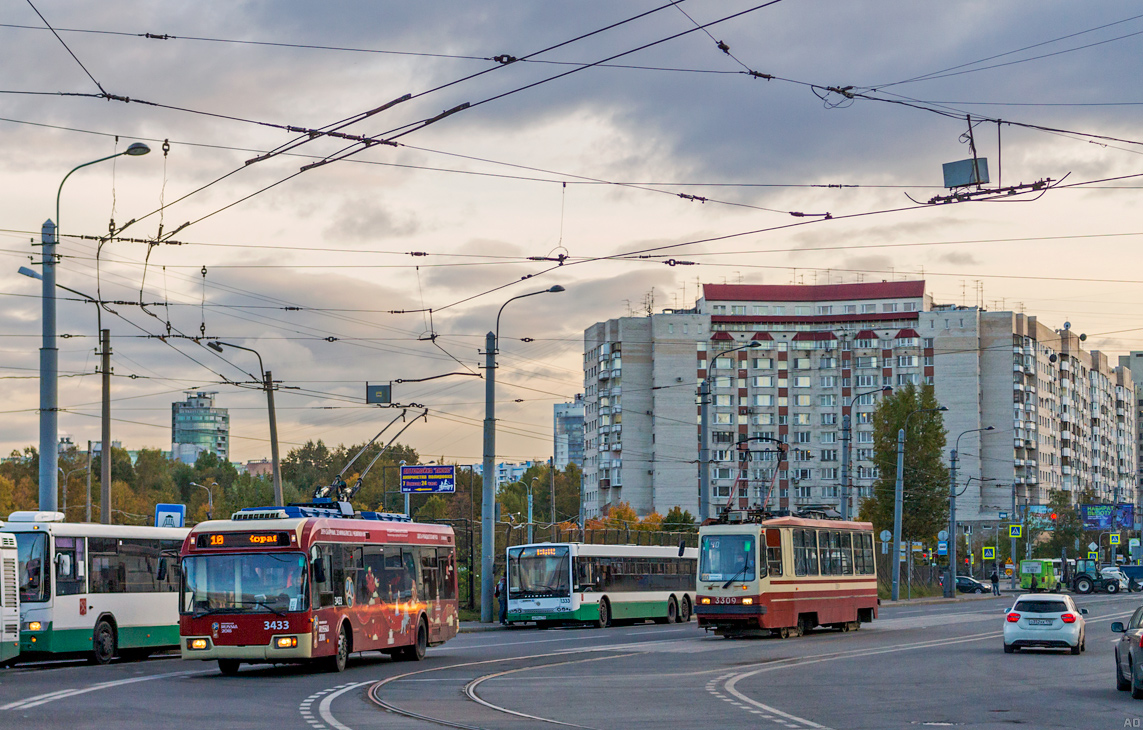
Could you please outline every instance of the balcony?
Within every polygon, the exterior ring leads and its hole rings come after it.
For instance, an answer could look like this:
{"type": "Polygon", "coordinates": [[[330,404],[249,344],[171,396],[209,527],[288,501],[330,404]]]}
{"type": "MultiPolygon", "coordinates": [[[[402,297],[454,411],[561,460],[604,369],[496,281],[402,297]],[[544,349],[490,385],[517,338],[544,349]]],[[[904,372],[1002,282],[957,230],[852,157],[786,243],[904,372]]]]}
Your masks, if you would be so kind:
{"type": "Polygon", "coordinates": [[[597,376],[599,380],[608,380],[611,376],[611,371],[608,369],[603,369],[601,368],[597,376]]]}
{"type": "Polygon", "coordinates": [[[613,412],[610,406],[600,406],[598,411],[600,415],[609,415],[613,412]]]}
{"type": "Polygon", "coordinates": [[[1024,467],[1026,463],[1024,459],[1019,458],[1015,458],[1014,461],[1014,466],[1017,467],[1024,467]]]}
{"type": "Polygon", "coordinates": [[[1016,392],[1017,391],[1021,392],[1025,391],[1025,386],[1021,383],[1017,382],[1013,384],[1013,387],[1016,392]]]}
{"type": "Polygon", "coordinates": [[[1015,363],[1013,365],[1013,372],[1016,373],[1023,373],[1023,367],[1021,364],[1015,363]]]}
{"type": "Polygon", "coordinates": [[[1069,465],[1062,465],[1061,468],[1061,473],[1066,476],[1073,474],[1073,467],[1069,465]]]}
{"type": "Polygon", "coordinates": [[[611,487],[611,483],[610,479],[604,478],[600,478],[598,485],[600,489],[608,489],[611,487]]]}

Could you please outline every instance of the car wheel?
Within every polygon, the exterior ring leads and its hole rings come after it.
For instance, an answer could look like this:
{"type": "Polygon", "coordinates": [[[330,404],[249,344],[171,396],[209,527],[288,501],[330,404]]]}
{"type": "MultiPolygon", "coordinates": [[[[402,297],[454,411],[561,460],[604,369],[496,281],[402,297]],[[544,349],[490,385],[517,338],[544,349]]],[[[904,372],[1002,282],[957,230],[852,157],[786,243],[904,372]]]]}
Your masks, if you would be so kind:
{"type": "Polygon", "coordinates": [[[1015,652],[1016,649],[1017,648],[1004,642],[1003,646],[1005,654],[1011,654],[1015,652]]]}
{"type": "Polygon", "coordinates": [[[1081,652],[1081,645],[1077,640],[1077,645],[1070,647],[1070,653],[1073,655],[1079,655],[1081,652]]]}
{"type": "Polygon", "coordinates": [[[1121,671],[1118,650],[1115,651],[1116,673],[1116,689],[1119,691],[1128,691],[1131,687],[1131,683],[1129,679],[1124,677],[1123,676],[1121,671]]]}
{"type": "Polygon", "coordinates": [[[1133,664],[1129,665],[1129,671],[1131,672],[1130,683],[1130,689],[1132,698],[1138,700],[1143,699],[1143,684],[1140,683],[1139,678],[1133,664]]]}
{"type": "Polygon", "coordinates": [[[986,591],[982,588],[978,587],[975,591],[976,594],[982,594],[986,591]]]}

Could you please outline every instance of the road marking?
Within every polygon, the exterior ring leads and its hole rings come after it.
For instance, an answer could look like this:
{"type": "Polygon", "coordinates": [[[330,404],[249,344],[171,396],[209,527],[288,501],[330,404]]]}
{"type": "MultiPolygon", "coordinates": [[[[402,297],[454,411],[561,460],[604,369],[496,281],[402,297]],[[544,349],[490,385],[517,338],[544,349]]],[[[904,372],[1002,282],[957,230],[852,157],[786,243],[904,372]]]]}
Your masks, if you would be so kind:
{"type": "Polygon", "coordinates": [[[62,690],[26,698],[0,706],[0,710],[18,710],[27,709],[43,705],[58,700],[118,686],[175,677],[204,674],[210,673],[216,670],[175,672],[117,680],[100,683],[86,687],[62,690]]]}
{"type": "Polygon", "coordinates": [[[335,730],[352,730],[341,723],[334,718],[330,709],[333,700],[341,695],[358,688],[372,683],[372,680],[341,685],[340,689],[334,688],[336,691],[329,692],[322,700],[319,706],[319,714],[324,722],[335,730]]]}

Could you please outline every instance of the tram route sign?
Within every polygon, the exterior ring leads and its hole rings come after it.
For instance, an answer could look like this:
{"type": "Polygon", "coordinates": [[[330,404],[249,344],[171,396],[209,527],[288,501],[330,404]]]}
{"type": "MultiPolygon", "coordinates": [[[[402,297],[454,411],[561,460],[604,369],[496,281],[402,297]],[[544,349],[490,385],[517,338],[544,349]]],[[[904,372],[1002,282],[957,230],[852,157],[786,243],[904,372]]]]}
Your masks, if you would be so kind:
{"type": "Polygon", "coordinates": [[[413,465],[415,466],[401,466],[400,485],[402,493],[454,493],[456,484],[455,465],[413,465]]]}
{"type": "Polygon", "coordinates": [[[376,384],[366,383],[366,403],[383,405],[391,403],[391,384],[376,384]]]}

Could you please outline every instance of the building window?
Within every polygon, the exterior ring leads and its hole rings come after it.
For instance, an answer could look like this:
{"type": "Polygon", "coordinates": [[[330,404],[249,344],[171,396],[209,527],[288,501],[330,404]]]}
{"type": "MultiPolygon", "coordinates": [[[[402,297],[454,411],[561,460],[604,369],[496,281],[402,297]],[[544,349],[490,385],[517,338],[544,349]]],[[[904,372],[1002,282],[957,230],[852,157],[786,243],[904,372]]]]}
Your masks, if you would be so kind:
{"type": "Polygon", "coordinates": [[[795,443],[803,444],[807,444],[811,442],[811,433],[804,431],[795,434],[795,443]]]}
{"type": "Polygon", "coordinates": [[[855,341],[855,347],[858,349],[874,349],[879,347],[879,340],[865,338],[863,339],[859,339],[855,341]]]}
{"type": "Polygon", "coordinates": [[[898,303],[884,303],[882,306],[882,312],[898,312],[898,303]]]}
{"type": "Polygon", "coordinates": [[[874,412],[861,412],[857,414],[857,424],[872,424],[874,420],[874,412]]]}
{"type": "Polygon", "coordinates": [[[915,385],[920,384],[921,377],[919,373],[911,373],[907,374],[897,374],[897,385],[902,386],[910,383],[915,385]]]}
{"type": "Polygon", "coordinates": [[[837,413],[822,413],[821,416],[821,425],[837,425],[837,413]]]}
{"type": "Polygon", "coordinates": [[[833,313],[833,307],[830,305],[819,305],[817,308],[817,315],[829,315],[833,313]]]}
{"type": "Polygon", "coordinates": [[[809,358],[794,358],[793,363],[793,369],[811,369],[811,362],[809,358]]]}
{"type": "Polygon", "coordinates": [[[746,314],[746,307],[743,305],[733,305],[731,308],[732,315],[741,316],[746,314]]]}
{"type": "Polygon", "coordinates": [[[722,407],[730,407],[734,405],[733,399],[732,395],[726,394],[728,395],[715,395],[715,405],[722,407]]]}
{"type": "Polygon", "coordinates": [[[716,315],[726,315],[726,305],[713,305],[712,309],[712,313],[716,315]]]}
{"type": "Polygon", "coordinates": [[[835,388],[837,384],[837,376],[822,376],[819,381],[822,388],[835,388]]]}
{"type": "Polygon", "coordinates": [[[811,314],[811,308],[808,306],[795,306],[795,316],[807,316],[811,314]]]}
{"type": "Polygon", "coordinates": [[[799,407],[810,407],[812,404],[812,396],[808,395],[799,395],[795,396],[795,405],[799,407]]]}
{"type": "Polygon", "coordinates": [[[857,449],[856,453],[858,461],[873,461],[873,449],[857,449]]]}
{"type": "Polygon", "coordinates": [[[792,379],[794,380],[793,387],[798,388],[810,388],[811,384],[812,378],[808,376],[799,376],[792,379]]]}
{"type": "Polygon", "coordinates": [[[784,315],[784,306],[773,306],[773,315],[784,315]]]}
{"type": "Polygon", "coordinates": [[[819,369],[833,369],[837,368],[837,357],[823,357],[819,359],[819,369]]]}
{"type": "Polygon", "coordinates": [[[728,369],[732,368],[732,358],[728,357],[717,357],[714,361],[714,369],[728,369]]]}
{"type": "Polygon", "coordinates": [[[732,414],[726,413],[716,413],[714,423],[722,425],[731,425],[732,421],[732,414]]]}
{"type": "Polygon", "coordinates": [[[844,305],[844,314],[857,314],[857,305],[853,304],[844,305]]]}
{"type": "Polygon", "coordinates": [[[927,349],[934,349],[934,338],[925,338],[923,341],[923,347],[927,349]]]}
{"type": "Polygon", "coordinates": [[[879,359],[875,356],[868,356],[864,357],[856,357],[856,368],[875,368],[879,367],[879,359]]]}
{"type": "Polygon", "coordinates": [[[755,376],[752,380],[752,385],[755,387],[772,387],[774,379],[773,376],[755,376]]]}
{"type": "Polygon", "coordinates": [[[764,315],[768,314],[768,307],[760,305],[753,305],[752,310],[753,315],[764,315]]]}
{"type": "Polygon", "coordinates": [[[877,304],[861,304],[861,313],[875,313],[877,310],[877,304]]]}
{"type": "Polygon", "coordinates": [[[856,431],[856,443],[863,444],[869,444],[873,443],[873,432],[869,431],[856,431]]]}
{"type": "Polygon", "coordinates": [[[919,362],[917,356],[897,356],[896,361],[897,367],[917,367],[919,362]]]}
{"type": "Polygon", "coordinates": [[[837,407],[837,395],[828,394],[819,396],[819,405],[822,407],[837,407]]]}
{"type": "Polygon", "coordinates": [[[866,393],[859,397],[854,401],[855,405],[866,406],[873,405],[876,394],[874,393],[866,393]]]}
{"type": "Polygon", "coordinates": [[[667,328],[668,334],[674,334],[674,324],[673,324],[668,323],[667,328]]]}
{"type": "Polygon", "coordinates": [[[766,413],[762,414],[756,414],[751,419],[751,423],[754,425],[772,425],[774,417],[772,413],[766,413]]]}
{"type": "Polygon", "coordinates": [[[919,339],[912,337],[896,338],[896,347],[917,347],[919,344],[919,339]]]}
{"type": "Polygon", "coordinates": [[[773,368],[773,360],[770,358],[754,358],[752,361],[752,367],[755,369],[769,369],[773,368]]]}
{"type": "Polygon", "coordinates": [[[834,449],[825,449],[820,451],[820,460],[824,462],[829,461],[837,461],[838,457],[838,451],[834,449]]]}
{"type": "Polygon", "coordinates": [[[839,471],[837,467],[830,467],[821,469],[821,480],[829,480],[838,479],[838,475],[839,471]]]}
{"type": "Polygon", "coordinates": [[[811,425],[810,414],[806,413],[800,413],[794,415],[794,425],[803,425],[807,426],[811,425]]]}

